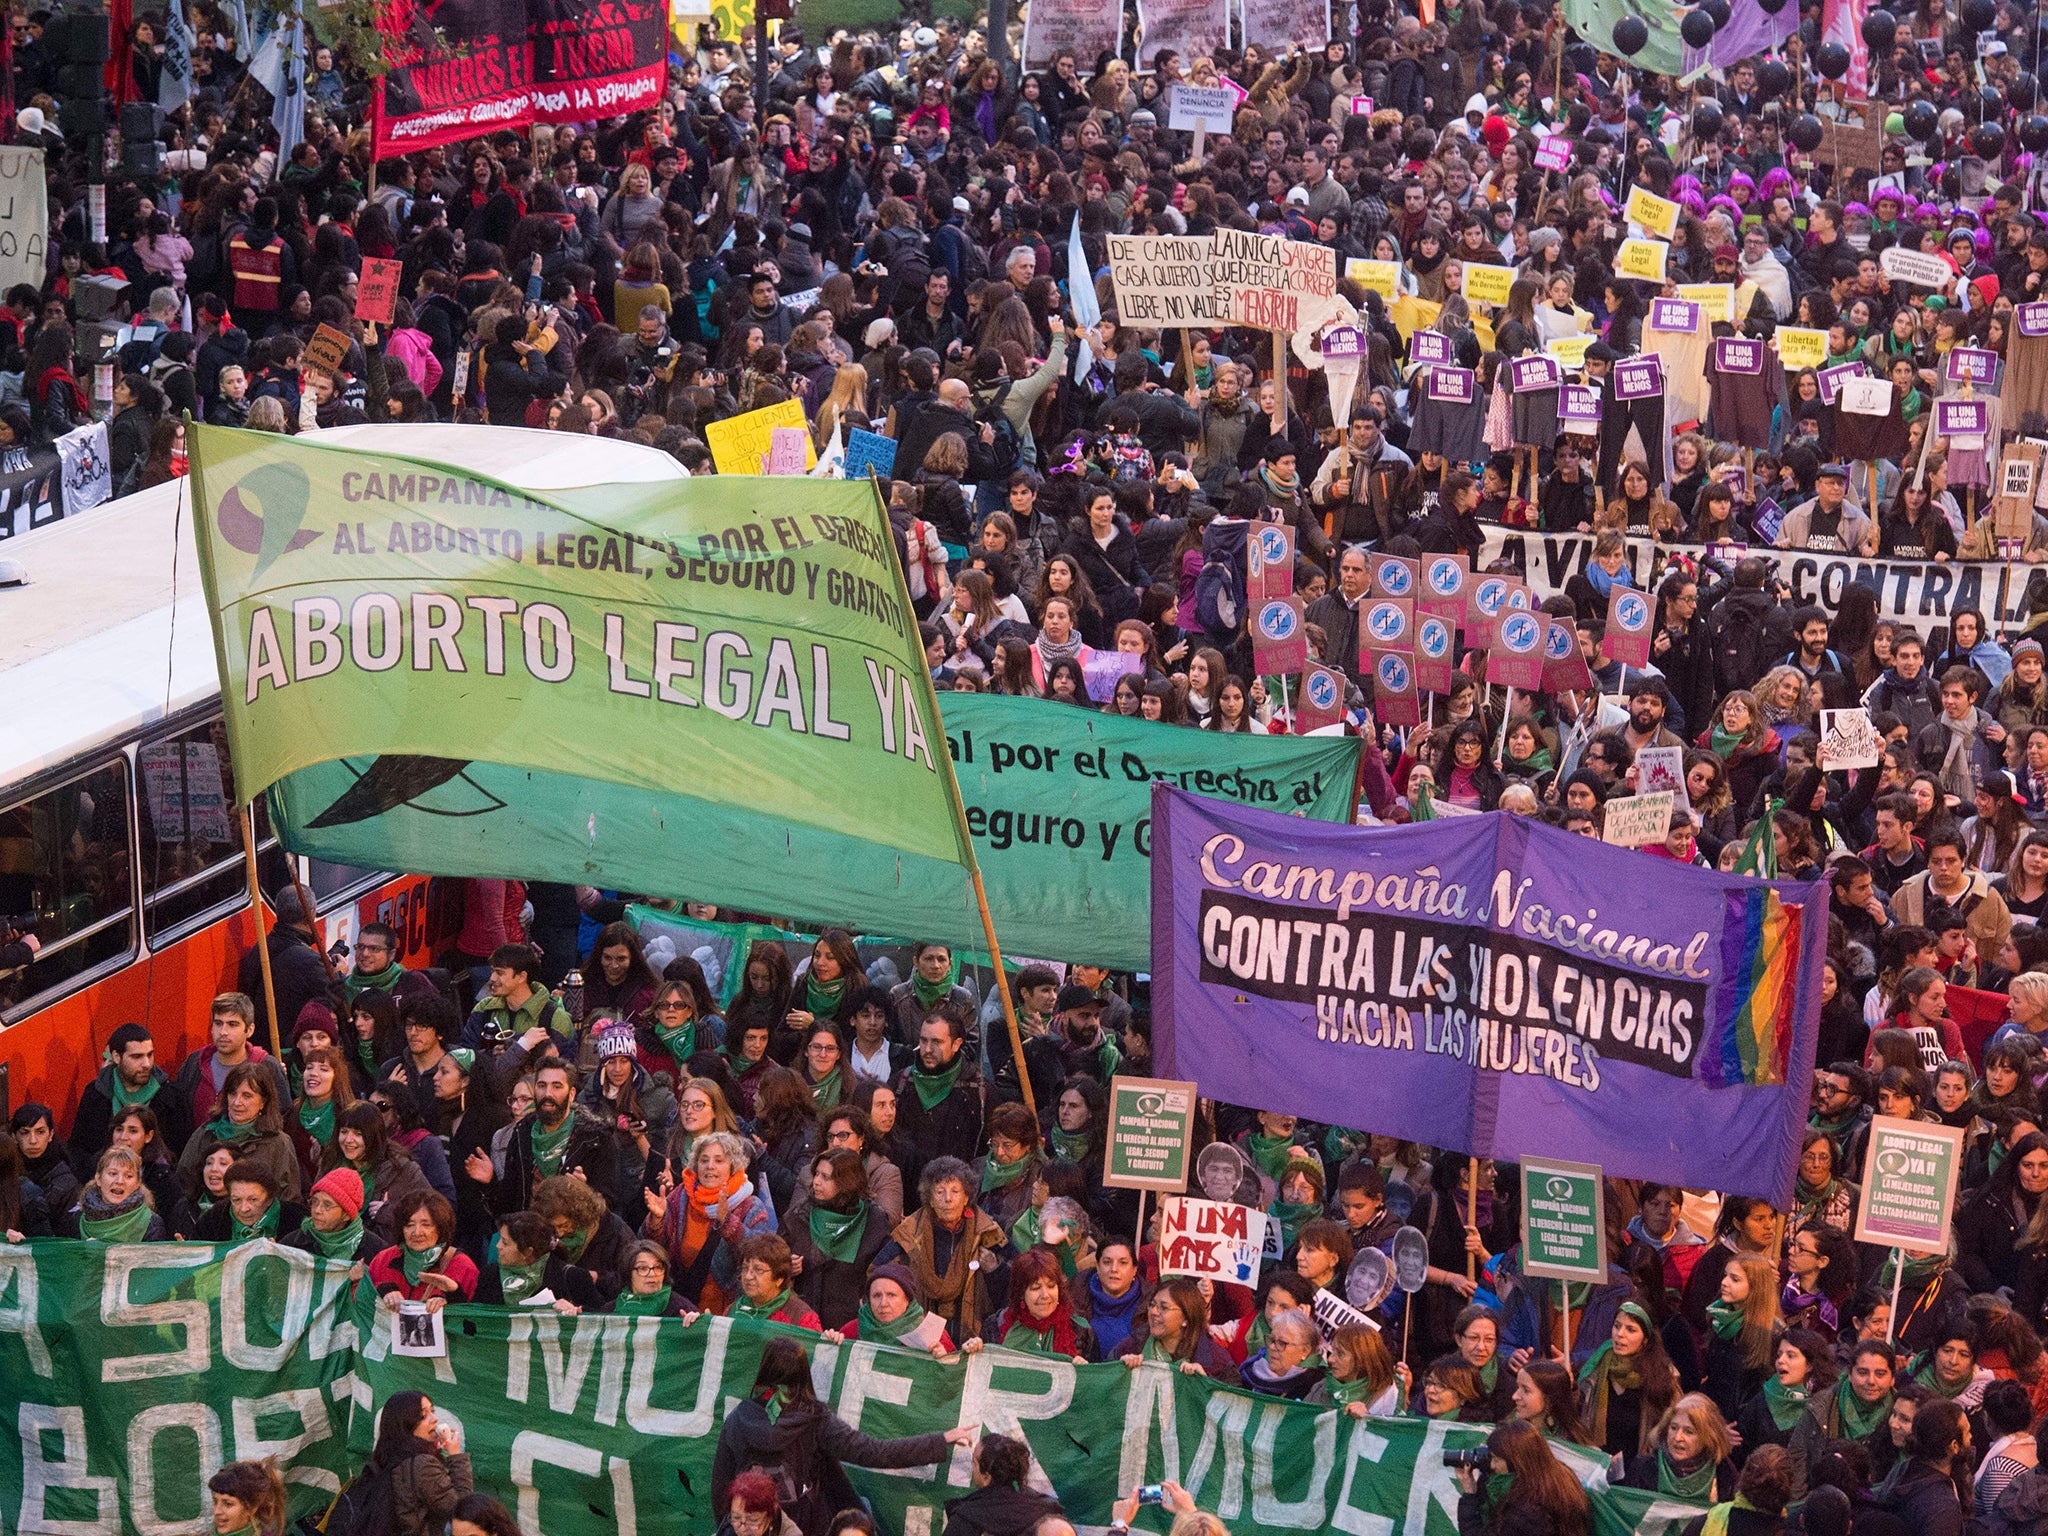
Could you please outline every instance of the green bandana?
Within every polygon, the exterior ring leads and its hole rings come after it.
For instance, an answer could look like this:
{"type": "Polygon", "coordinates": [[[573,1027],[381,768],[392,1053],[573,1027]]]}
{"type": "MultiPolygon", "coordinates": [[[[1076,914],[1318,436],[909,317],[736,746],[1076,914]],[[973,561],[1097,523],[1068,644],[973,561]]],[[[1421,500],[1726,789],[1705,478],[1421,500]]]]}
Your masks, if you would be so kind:
{"type": "Polygon", "coordinates": [[[1012,1245],[1021,1253],[1037,1245],[1040,1239],[1041,1225],[1041,1213],[1037,1206],[1029,1206],[1017,1219],[1010,1230],[1012,1245]]]}
{"type": "Polygon", "coordinates": [[[278,1232],[281,1216],[281,1206],[278,1200],[272,1199],[267,1205],[263,1214],[254,1225],[246,1225],[238,1215],[231,1216],[231,1242],[242,1242],[257,1238],[274,1239],[278,1232]]]}
{"type": "Polygon", "coordinates": [[[683,1024],[675,1027],[667,1027],[657,1023],[654,1027],[654,1034],[662,1047],[680,1067],[684,1065],[695,1050],[697,1021],[693,1018],[683,1024]]]}
{"type": "Polygon", "coordinates": [[[1054,1354],[1053,1329],[1038,1330],[1019,1322],[1011,1326],[1000,1341],[1003,1347],[1025,1353],[1054,1354]]]}
{"type": "Polygon", "coordinates": [[[734,1304],[731,1315],[765,1321],[769,1320],[791,1301],[792,1291],[788,1286],[764,1303],[756,1304],[742,1295],[734,1304]]]}
{"type": "Polygon", "coordinates": [[[206,1128],[218,1141],[231,1145],[239,1145],[257,1133],[258,1122],[253,1120],[244,1124],[236,1124],[230,1121],[224,1112],[209,1122],[206,1128]]]}
{"type": "Polygon", "coordinates": [[[377,1069],[374,1040],[357,1037],[357,1055],[366,1072],[374,1076],[377,1069]]]}
{"type": "Polygon", "coordinates": [[[97,1219],[81,1215],[80,1226],[82,1235],[87,1239],[107,1243],[126,1243],[142,1241],[147,1231],[152,1212],[146,1202],[138,1198],[133,1206],[113,1216],[97,1219]]]}
{"type": "Polygon", "coordinates": [[[1366,1133],[1332,1125],[1326,1132],[1325,1141],[1326,1160],[1333,1165],[1340,1164],[1352,1154],[1365,1151],[1370,1146],[1370,1136],[1366,1133]]]}
{"type": "MultiPolygon", "coordinates": [[[[1917,1291],[1933,1281],[1947,1264],[1947,1254],[1938,1252],[1929,1255],[1905,1258],[1903,1273],[1903,1284],[1917,1291]]],[[[1893,1248],[1887,1255],[1881,1266],[1875,1289],[1888,1292],[1892,1286],[1895,1269],[1904,1250],[1893,1248]]]]}
{"type": "Polygon", "coordinates": [[[1147,1336],[1141,1352],[1141,1358],[1145,1361],[1173,1365],[1179,1363],[1174,1356],[1167,1351],[1157,1338],[1147,1336]]]}
{"type": "Polygon", "coordinates": [[[1888,1391],[1876,1404],[1867,1404],[1854,1393],[1850,1380],[1845,1375],[1836,1388],[1836,1409],[1842,1432],[1840,1439],[1865,1439],[1875,1431],[1889,1413],[1894,1395],[1888,1391]]]}
{"type": "Polygon", "coordinates": [[[299,1122],[316,1146],[324,1147],[331,1140],[335,1123],[335,1107],[331,1097],[325,1101],[317,1104],[309,1100],[302,1100],[298,1108],[299,1122]]]}
{"type": "Polygon", "coordinates": [[[1809,1390],[1805,1385],[1788,1386],[1774,1373],[1764,1381],[1763,1395],[1774,1424],[1780,1432],[1790,1431],[1805,1411],[1809,1398],[1809,1390]]]}
{"type": "Polygon", "coordinates": [[[1294,1144],[1293,1137],[1271,1137],[1255,1132],[1247,1136],[1245,1144],[1248,1154],[1255,1165],[1277,1182],[1286,1168],[1294,1144]]]}
{"type": "Polygon", "coordinates": [[[543,1288],[546,1265],[545,1259],[524,1265],[509,1265],[500,1258],[499,1265],[501,1285],[506,1305],[517,1305],[543,1288]]]}
{"type": "Polygon", "coordinates": [[[666,1314],[671,1300],[671,1288],[665,1285],[656,1292],[644,1295],[627,1292],[621,1294],[616,1300],[613,1307],[613,1315],[644,1316],[658,1317],[666,1314]]]}
{"type": "Polygon", "coordinates": [[[331,1234],[323,1232],[315,1226],[309,1216],[302,1225],[301,1232],[309,1238],[324,1258],[340,1261],[352,1261],[356,1256],[362,1241],[365,1226],[358,1215],[342,1228],[331,1234]]]}
{"type": "Polygon", "coordinates": [[[961,1073],[964,1058],[956,1057],[952,1065],[942,1071],[934,1073],[927,1072],[921,1062],[912,1066],[907,1076],[923,1109],[929,1113],[951,1093],[961,1073]]]}
{"type": "Polygon", "coordinates": [[[1369,1403],[1377,1395],[1373,1390],[1370,1378],[1362,1376],[1348,1382],[1339,1380],[1332,1376],[1326,1378],[1333,1401],[1340,1406],[1348,1406],[1355,1403],[1369,1403]]]}
{"type": "Polygon", "coordinates": [[[778,1421],[789,1400],[789,1390],[786,1386],[775,1389],[769,1394],[760,1400],[767,1417],[771,1423],[778,1421]]]}
{"type": "Polygon", "coordinates": [[[1085,1164],[1091,1154],[1093,1143],[1093,1135],[1088,1133],[1074,1134],[1054,1126],[1050,1134],[1050,1141],[1060,1159],[1079,1164],[1085,1164]]]}
{"type": "Polygon", "coordinates": [[[809,1232],[813,1244],[823,1256],[836,1262],[851,1263],[855,1261],[868,1224],[870,1208],[868,1202],[860,1201],[852,1212],[839,1212],[813,1204],[809,1214],[809,1232]]]}
{"type": "Polygon", "coordinates": [[[1488,1472],[1482,1490],[1482,1501],[1488,1513],[1506,1503],[1513,1481],[1513,1475],[1488,1472]]]}
{"type": "Polygon", "coordinates": [[[346,1165],[357,1173],[363,1184],[363,1193],[364,1207],[367,1208],[374,1196],[375,1184],[375,1171],[367,1168],[357,1163],[351,1162],[346,1165]]]}
{"type": "Polygon", "coordinates": [[[1943,1398],[1955,1399],[1971,1386],[1975,1378],[1974,1368],[1966,1372],[1959,1381],[1950,1382],[1939,1374],[1933,1351],[1928,1351],[1910,1373],[1910,1379],[1926,1387],[1943,1398]]]}
{"type": "Polygon", "coordinates": [[[1277,1201],[1268,1208],[1268,1216],[1280,1226],[1284,1249],[1293,1247],[1298,1232],[1301,1226],[1321,1213],[1322,1207],[1316,1202],[1299,1202],[1277,1201]]]}
{"type": "Polygon", "coordinates": [[[445,1053],[448,1058],[453,1059],[464,1077],[473,1076],[476,1052],[472,1049],[458,1046],[449,1050],[445,1053]]]}
{"type": "Polygon", "coordinates": [[[1739,1337],[1744,1323],[1744,1310],[1741,1305],[1717,1299],[1707,1305],[1706,1309],[1712,1333],[1717,1338],[1724,1341],[1731,1341],[1739,1337]]]}
{"type": "Polygon", "coordinates": [[[1681,1498],[1696,1503],[1711,1502],[1718,1466],[1712,1455],[1702,1455],[1696,1468],[1689,1472],[1682,1470],[1663,1449],[1657,1452],[1657,1490],[1661,1496],[1681,1498]]]}
{"type": "Polygon", "coordinates": [[[894,1321],[885,1323],[877,1319],[866,1301],[861,1302],[857,1316],[858,1337],[864,1341],[896,1341],[921,1326],[927,1316],[925,1307],[913,1300],[902,1315],[894,1321]]]}
{"type": "Polygon", "coordinates": [[[758,1058],[751,1060],[742,1055],[747,1031],[743,1028],[735,1028],[727,1037],[723,1049],[729,1068],[735,1077],[741,1077],[758,1065],[758,1058]]]}
{"type": "Polygon", "coordinates": [[[417,1287],[422,1276],[440,1260],[445,1251],[442,1246],[436,1245],[426,1250],[415,1250],[407,1246],[401,1248],[401,1266],[408,1285],[417,1287]]]}
{"type": "Polygon", "coordinates": [[[558,1240],[557,1249],[566,1260],[572,1263],[580,1261],[597,1228],[594,1221],[590,1227],[579,1230],[572,1230],[570,1234],[558,1240]]]}
{"type": "Polygon", "coordinates": [[[1838,1116],[1828,1117],[1815,1112],[1810,1115],[1808,1123],[1809,1128],[1820,1132],[1837,1142],[1856,1124],[1861,1112],[1861,1106],[1856,1106],[1838,1116]]]}
{"type": "Polygon", "coordinates": [[[127,1088],[118,1071],[110,1066],[107,1075],[106,1090],[116,1112],[132,1107],[148,1105],[155,1097],[163,1084],[164,1079],[154,1072],[142,1088],[132,1091],[127,1088]]]}
{"type": "Polygon", "coordinates": [[[552,1177],[561,1173],[571,1132],[574,1124],[574,1111],[564,1117],[558,1128],[551,1132],[543,1130],[536,1113],[529,1123],[529,1132],[536,1171],[542,1178],[552,1177]]]}
{"type": "Polygon", "coordinates": [[[1717,721],[1710,730],[1710,749],[1718,756],[1725,760],[1745,739],[1744,734],[1727,732],[1717,721]]]}
{"type": "Polygon", "coordinates": [[[1497,1351],[1478,1371],[1484,1393],[1490,1397],[1496,1389],[1501,1363],[1497,1351]]]}
{"type": "Polygon", "coordinates": [[[913,994],[921,1009],[928,1012],[946,1000],[954,987],[959,963],[955,960],[945,976],[937,983],[927,982],[920,970],[913,969],[911,980],[913,994]]]}
{"type": "Polygon", "coordinates": [[[256,1525],[252,1522],[228,1533],[224,1536],[256,1536],[256,1525]]]}
{"type": "Polygon", "coordinates": [[[344,981],[344,989],[347,1002],[352,1005],[362,992],[373,989],[389,993],[393,991],[397,982],[406,972],[406,966],[395,960],[382,971],[375,973],[353,972],[344,981]]]}
{"type": "Polygon", "coordinates": [[[828,1020],[834,1016],[845,996],[848,983],[844,976],[832,983],[824,983],[817,979],[814,968],[805,978],[805,1009],[820,1020],[828,1020]]]}
{"type": "Polygon", "coordinates": [[[822,1113],[830,1112],[838,1107],[844,1095],[844,1062],[834,1067],[823,1079],[813,1083],[806,1080],[816,1110],[822,1113]]]}
{"type": "Polygon", "coordinates": [[[981,1191],[1006,1188],[1015,1183],[1031,1169],[1036,1161],[1035,1154],[1028,1152],[1007,1164],[998,1161],[991,1152],[984,1160],[984,1168],[980,1184],[981,1191]]]}
{"type": "Polygon", "coordinates": [[[1247,1334],[1245,1350],[1247,1358],[1255,1355],[1265,1348],[1270,1336],[1269,1322],[1262,1307],[1257,1313],[1247,1334]]]}

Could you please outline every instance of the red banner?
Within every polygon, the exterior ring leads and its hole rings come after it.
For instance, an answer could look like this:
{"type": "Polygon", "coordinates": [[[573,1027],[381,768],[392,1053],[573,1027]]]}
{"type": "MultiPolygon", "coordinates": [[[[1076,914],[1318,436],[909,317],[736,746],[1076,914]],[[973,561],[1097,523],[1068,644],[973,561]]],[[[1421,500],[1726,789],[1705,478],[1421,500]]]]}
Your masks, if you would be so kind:
{"type": "Polygon", "coordinates": [[[540,122],[587,121],[655,107],[665,87],[668,25],[666,0],[391,0],[382,17],[394,66],[377,84],[374,118],[375,153],[381,157],[540,122]]]}

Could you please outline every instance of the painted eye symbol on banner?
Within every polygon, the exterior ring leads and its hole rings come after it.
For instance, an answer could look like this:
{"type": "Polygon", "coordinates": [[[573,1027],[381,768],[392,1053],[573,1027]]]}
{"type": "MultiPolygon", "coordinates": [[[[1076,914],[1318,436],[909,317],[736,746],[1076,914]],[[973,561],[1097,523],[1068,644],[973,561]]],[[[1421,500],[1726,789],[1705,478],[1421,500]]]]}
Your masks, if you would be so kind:
{"type": "Polygon", "coordinates": [[[1379,684],[1392,692],[1398,693],[1407,691],[1411,684],[1411,670],[1407,661],[1401,656],[1391,654],[1380,657],[1375,668],[1375,675],[1379,684]]]}
{"type": "Polygon", "coordinates": [[[1259,548],[1262,559],[1269,566],[1284,563],[1287,552],[1285,533],[1270,527],[1259,534],[1259,548]]]}
{"type": "Polygon", "coordinates": [[[1378,574],[1379,583],[1383,591],[1390,596],[1405,596],[1411,589],[1411,574],[1406,566],[1390,561],[1382,565],[1378,574]]]}
{"type": "Polygon", "coordinates": [[[1455,593],[1461,584],[1462,570],[1456,561],[1446,559],[1433,562],[1429,569],[1428,578],[1432,591],[1439,595],[1449,595],[1455,593]]]}
{"type": "Polygon", "coordinates": [[[1309,703],[1319,710],[1326,711],[1335,707],[1337,702],[1337,689],[1334,677],[1326,672],[1311,673],[1306,690],[1309,703]]]}
{"type": "Polygon", "coordinates": [[[1283,600],[1266,604],[1260,611],[1259,624],[1261,634],[1271,641],[1285,641],[1291,639],[1296,629],[1296,621],[1293,608],[1283,600]]]}
{"type": "Polygon", "coordinates": [[[1434,660],[1447,654],[1450,640],[1450,627],[1441,620],[1434,619],[1424,621],[1418,628],[1418,649],[1434,660]]]}
{"type": "Polygon", "coordinates": [[[1381,641],[1392,641],[1398,639],[1405,629],[1404,617],[1400,608],[1391,602],[1374,605],[1368,616],[1368,630],[1374,638],[1381,641]]]}
{"type": "Polygon", "coordinates": [[[1481,611],[1490,616],[1497,614],[1505,599],[1507,588],[1504,580],[1494,578],[1481,583],[1476,592],[1477,603],[1481,611]]]}
{"type": "Polygon", "coordinates": [[[1560,626],[1549,631],[1545,643],[1545,655],[1548,660],[1563,660],[1568,659],[1576,642],[1575,633],[1571,628],[1560,626]]]}
{"type": "Polygon", "coordinates": [[[1615,622],[1632,633],[1646,627],[1649,621],[1649,606],[1641,596],[1625,595],[1617,603],[1615,609],[1615,622]]]}
{"type": "Polygon", "coordinates": [[[1499,634],[1500,644],[1506,649],[1519,654],[1527,654],[1534,651],[1542,637],[1543,632],[1532,616],[1517,611],[1501,623],[1499,634]]]}

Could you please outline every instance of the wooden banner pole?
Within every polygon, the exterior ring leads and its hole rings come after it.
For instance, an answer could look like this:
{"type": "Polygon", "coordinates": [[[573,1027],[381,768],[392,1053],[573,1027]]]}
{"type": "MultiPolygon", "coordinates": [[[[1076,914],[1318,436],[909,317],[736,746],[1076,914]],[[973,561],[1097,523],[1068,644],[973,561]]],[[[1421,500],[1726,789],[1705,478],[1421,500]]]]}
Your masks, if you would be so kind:
{"type": "Polygon", "coordinates": [[[254,837],[254,803],[244,808],[237,818],[244,848],[248,892],[255,929],[255,946],[259,961],[268,1027],[270,1047],[273,1057],[283,1060],[271,962],[268,952],[254,837]]]}

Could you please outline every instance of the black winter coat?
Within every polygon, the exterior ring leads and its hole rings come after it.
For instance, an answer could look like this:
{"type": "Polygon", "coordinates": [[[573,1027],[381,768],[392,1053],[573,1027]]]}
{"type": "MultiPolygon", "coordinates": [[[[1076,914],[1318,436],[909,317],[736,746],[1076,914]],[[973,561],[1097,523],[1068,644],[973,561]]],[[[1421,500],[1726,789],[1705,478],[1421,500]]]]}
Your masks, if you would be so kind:
{"type": "Polygon", "coordinates": [[[945,1503],[947,1517],[942,1536],[1029,1536],[1041,1520],[1065,1513],[1057,1499],[1028,1488],[992,1485],[945,1503]]]}
{"type": "Polygon", "coordinates": [[[858,1503],[841,1463],[880,1469],[913,1467],[938,1462],[948,1453],[942,1432],[880,1441],[858,1431],[814,1401],[793,1404],[772,1422],[761,1403],[750,1398],[727,1415],[715,1453],[712,1480],[712,1506],[724,1508],[734,1479],[750,1468],[770,1469],[770,1476],[796,1491],[793,1498],[785,1496],[784,1511],[807,1536],[823,1536],[836,1512],[858,1503]]]}
{"type": "MultiPolygon", "coordinates": [[[[329,985],[324,965],[306,932],[280,924],[267,935],[271,974],[279,1015],[278,1036],[289,1041],[297,1018],[307,1002],[328,998],[329,985]]],[[[261,962],[253,946],[243,955],[238,972],[238,990],[255,1002],[256,1024],[253,1039],[261,1041],[270,1039],[261,962]]]]}

